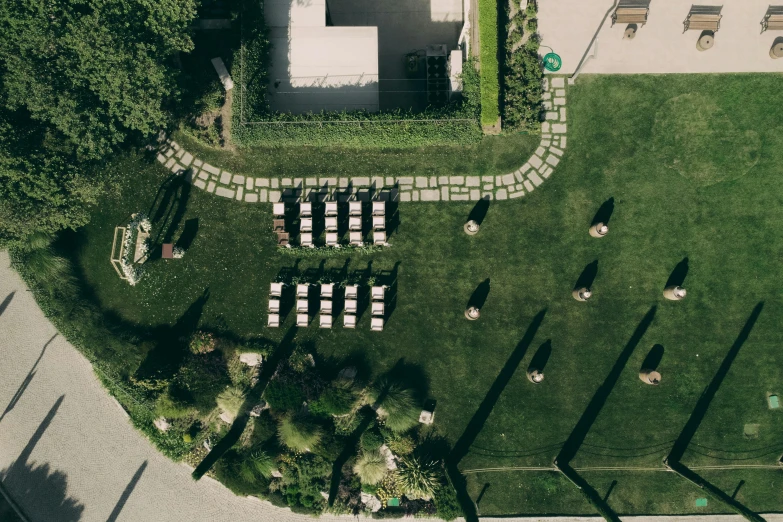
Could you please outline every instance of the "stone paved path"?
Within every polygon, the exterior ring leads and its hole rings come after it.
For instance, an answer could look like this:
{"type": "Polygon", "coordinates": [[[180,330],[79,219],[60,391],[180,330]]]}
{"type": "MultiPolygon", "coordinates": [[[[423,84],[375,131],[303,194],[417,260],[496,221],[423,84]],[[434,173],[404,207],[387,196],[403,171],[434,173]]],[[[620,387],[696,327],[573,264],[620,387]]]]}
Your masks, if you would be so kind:
{"type": "MultiPolygon", "coordinates": [[[[168,460],[131,426],[125,414],[101,386],[86,359],[57,333],[38,307],[22,281],[10,268],[7,252],[0,252],[0,406],[0,472],[3,484],[31,520],[37,522],[103,521],[197,522],[228,521],[303,522],[312,518],[275,507],[268,503],[236,496],[213,479],[191,480],[189,468],[168,460]]],[[[642,522],[740,522],[739,516],[649,517],[623,517],[623,520],[642,522]]],[[[481,519],[508,522],[597,522],[598,517],[531,517],[525,518],[481,519]]],[[[355,517],[322,516],[318,520],[324,522],[344,522],[355,517]]],[[[764,515],[769,522],[783,522],[783,515],[764,515]]]]}
{"type": "Polygon", "coordinates": [[[539,146],[532,156],[517,170],[503,175],[492,176],[372,177],[365,176],[347,177],[263,178],[231,173],[203,162],[168,138],[162,141],[157,156],[158,161],[173,173],[185,175],[195,187],[222,197],[253,203],[293,201],[303,197],[324,199],[327,194],[336,190],[337,198],[343,201],[355,196],[361,200],[369,199],[371,191],[383,199],[389,198],[403,202],[414,201],[465,201],[486,198],[500,200],[519,198],[541,186],[551,175],[561,160],[567,145],[566,87],[564,78],[545,79],[544,105],[546,110],[546,120],[542,125],[542,138],[539,146]]]}

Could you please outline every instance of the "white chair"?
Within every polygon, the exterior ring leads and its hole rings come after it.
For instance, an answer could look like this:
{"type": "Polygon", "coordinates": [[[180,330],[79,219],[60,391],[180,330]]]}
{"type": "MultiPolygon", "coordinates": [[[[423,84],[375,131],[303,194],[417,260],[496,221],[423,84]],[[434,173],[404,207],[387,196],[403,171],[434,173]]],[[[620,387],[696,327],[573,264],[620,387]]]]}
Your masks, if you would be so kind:
{"type": "Polygon", "coordinates": [[[373,229],[380,230],[386,229],[385,228],[385,216],[382,215],[378,216],[377,215],[372,217],[372,225],[373,229]]]}
{"type": "Polygon", "coordinates": [[[384,319],[381,317],[373,317],[371,321],[371,330],[374,331],[382,331],[384,326],[384,319]]]}
{"type": "Polygon", "coordinates": [[[300,242],[302,247],[314,247],[313,240],[313,234],[309,232],[306,232],[301,234],[301,240],[300,242]]]}
{"type": "Polygon", "coordinates": [[[348,313],[356,314],[358,309],[358,301],[354,299],[346,299],[344,304],[345,312],[348,313]]]}
{"type": "Polygon", "coordinates": [[[334,247],[338,247],[339,245],[338,237],[338,233],[336,232],[327,232],[326,235],[326,246],[334,247]]]}
{"type": "Polygon", "coordinates": [[[337,231],[338,229],[338,222],[336,217],[326,217],[325,220],[325,230],[328,231],[337,231]]]}
{"type": "Polygon", "coordinates": [[[374,245],[385,245],[386,243],[386,232],[383,230],[377,230],[373,231],[373,241],[374,245]]]}
{"type": "Polygon", "coordinates": [[[361,231],[362,229],[362,221],[361,217],[359,217],[353,216],[349,218],[349,230],[352,231],[361,231]]]}
{"type": "Polygon", "coordinates": [[[309,284],[297,284],[296,287],[296,294],[297,298],[302,298],[306,299],[308,297],[309,291],[309,284]]]}
{"type": "Polygon", "coordinates": [[[371,289],[371,299],[374,301],[383,301],[385,296],[385,286],[373,286],[371,289]]]}
{"type": "Polygon", "coordinates": [[[270,296],[273,297],[281,297],[282,295],[283,287],[283,283],[271,283],[270,286],[270,296]]]}
{"type": "Polygon", "coordinates": [[[334,217],[338,216],[338,206],[337,202],[331,201],[325,203],[325,216],[330,217],[334,217]]]}
{"type": "Polygon", "coordinates": [[[332,328],[333,321],[333,317],[330,315],[320,315],[319,318],[319,326],[322,328],[332,328]]]}
{"type": "Polygon", "coordinates": [[[269,312],[274,313],[279,313],[280,311],[280,300],[278,299],[270,299],[269,302],[269,312]]]}
{"type": "Polygon", "coordinates": [[[279,327],[280,325],[280,318],[279,314],[274,313],[276,314],[269,314],[268,319],[268,327],[275,328],[279,327]]]}
{"type": "Polygon", "coordinates": [[[373,201],[372,206],[372,215],[375,216],[384,216],[385,214],[385,209],[386,203],[383,201],[373,201]]]}
{"type": "Polygon", "coordinates": [[[384,302],[380,301],[375,301],[377,302],[372,302],[371,309],[371,314],[374,316],[384,316],[385,308],[384,302]]]}
{"type": "Polygon", "coordinates": [[[313,228],[313,219],[311,218],[303,218],[301,219],[300,228],[300,232],[312,232],[313,228]]]}
{"type": "Polygon", "coordinates": [[[320,292],[321,296],[321,298],[327,298],[331,299],[333,296],[334,288],[334,284],[332,283],[323,283],[325,284],[321,284],[320,292]]]}
{"type": "Polygon", "coordinates": [[[362,214],[362,202],[360,201],[350,201],[349,204],[349,216],[361,216],[362,214]]]}
{"type": "Polygon", "coordinates": [[[356,317],[355,315],[345,314],[344,317],[344,327],[347,328],[356,328],[357,320],[356,322],[356,317]]]}
{"type": "Polygon", "coordinates": [[[323,299],[325,300],[321,300],[321,305],[320,312],[323,316],[325,314],[328,315],[332,315],[333,308],[332,307],[332,301],[327,299],[323,299]]]}
{"type": "Polygon", "coordinates": [[[309,318],[308,314],[304,313],[306,314],[297,314],[296,325],[299,327],[306,327],[308,326],[309,318]]]}
{"type": "Polygon", "coordinates": [[[284,216],[285,214],[285,204],[282,202],[278,202],[273,204],[273,215],[278,216],[284,216]]]}
{"type": "Polygon", "coordinates": [[[352,285],[346,285],[345,288],[345,299],[358,299],[358,285],[354,284],[352,285]]]}
{"type": "Polygon", "coordinates": [[[297,313],[307,313],[308,311],[308,300],[306,299],[298,299],[296,303],[296,307],[297,313]]]}
{"type": "Polygon", "coordinates": [[[308,202],[302,202],[300,205],[300,217],[304,218],[305,217],[312,217],[312,203],[308,202]]]}
{"type": "Polygon", "coordinates": [[[351,231],[349,237],[349,243],[354,246],[363,246],[363,240],[362,233],[359,231],[351,231]]]}

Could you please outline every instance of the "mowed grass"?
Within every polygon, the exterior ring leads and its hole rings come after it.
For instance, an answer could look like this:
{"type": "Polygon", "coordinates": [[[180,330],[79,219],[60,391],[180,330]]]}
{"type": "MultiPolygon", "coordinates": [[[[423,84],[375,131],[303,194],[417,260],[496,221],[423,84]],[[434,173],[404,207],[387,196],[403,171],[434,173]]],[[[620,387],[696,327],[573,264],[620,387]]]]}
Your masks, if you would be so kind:
{"type": "MultiPolygon", "coordinates": [[[[759,302],[762,309],[703,417],[682,461],[688,466],[775,465],[782,452],[783,411],[767,409],[767,393],[783,393],[783,373],[780,362],[780,264],[783,251],[783,194],[780,184],[783,145],[772,106],[780,97],[778,75],[581,77],[569,94],[569,130],[566,156],[548,181],[522,199],[492,203],[479,235],[469,238],[461,229],[473,205],[459,203],[401,204],[399,227],[383,254],[350,258],[347,270],[397,271],[396,303],[383,333],[370,333],[367,313],[356,330],[306,328],[298,332],[328,358],[362,353],[376,375],[402,360],[420,366],[427,377],[428,396],[437,401],[435,427],[454,444],[462,435],[512,354],[522,359],[496,400],[482,405],[487,416],[462,463],[474,501],[489,483],[479,505],[481,514],[593,514],[579,492],[559,474],[543,471],[471,471],[489,468],[545,467],[550,465],[646,315],[654,314],[587,433],[572,465],[598,490],[619,513],[718,513],[729,509],[711,499],[706,509],[694,507],[702,492],[670,472],[657,471],[759,302]],[[687,298],[681,302],[664,301],[661,293],[672,269],[688,257],[687,298]],[[664,346],[660,387],[645,386],[637,376],[644,360],[655,343],[664,346]],[[569,295],[584,266],[597,260],[598,270],[590,302],[578,303],[569,295]],[[609,197],[615,200],[609,235],[598,241],[586,233],[595,212],[609,197]],[[524,373],[537,350],[548,341],[552,349],[542,385],[531,385],[524,373]],[[489,278],[490,290],[479,321],[467,322],[462,314],[474,289],[489,278]],[[536,317],[543,317],[529,346],[519,344],[536,317]],[[758,438],[748,440],[743,434],[745,424],[759,424],[758,438]],[[693,123],[694,118],[718,119],[723,127],[693,123]],[[589,470],[608,467],[646,468],[650,470],[589,470]]],[[[174,322],[208,289],[201,325],[280,340],[293,322],[293,313],[277,331],[265,328],[268,282],[296,260],[275,250],[269,206],[238,203],[193,190],[175,227],[174,241],[188,220],[198,219],[198,232],[184,260],[150,262],[146,279],[133,288],[119,281],[108,261],[112,231],[134,211],[147,211],[167,173],[152,163],[133,158],[121,166],[127,181],[122,193],[108,195],[82,234],[78,255],[86,280],[105,309],[143,327],[174,322]]],[[[227,154],[186,147],[214,164],[241,174],[295,176],[310,172],[326,175],[402,175],[402,169],[430,164],[409,152],[382,155],[323,150],[253,150],[227,154]]],[[[737,499],[754,511],[781,511],[780,469],[695,470],[731,495],[742,480],[737,499]]],[[[477,152],[458,162],[443,153],[443,166],[471,165],[456,173],[502,173],[492,154],[477,152]]],[[[348,257],[324,259],[324,269],[345,267],[348,257]]],[[[321,258],[300,260],[299,269],[318,268],[321,258]]],[[[448,174],[432,164],[430,175],[448,174]]],[[[518,145],[523,162],[530,151],[518,145]]]]}

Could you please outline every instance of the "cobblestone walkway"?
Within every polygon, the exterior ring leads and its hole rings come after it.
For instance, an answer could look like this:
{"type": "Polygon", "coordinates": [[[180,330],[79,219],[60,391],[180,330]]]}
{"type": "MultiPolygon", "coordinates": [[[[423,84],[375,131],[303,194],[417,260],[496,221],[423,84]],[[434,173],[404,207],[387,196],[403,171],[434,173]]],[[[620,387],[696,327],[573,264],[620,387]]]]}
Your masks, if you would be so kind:
{"type": "Polygon", "coordinates": [[[175,174],[183,174],[196,187],[218,196],[250,203],[260,203],[317,198],[323,200],[331,191],[342,201],[355,197],[364,201],[377,192],[380,198],[404,202],[413,201],[465,201],[485,198],[499,200],[519,198],[541,186],[550,177],[562,158],[567,142],[566,86],[564,78],[544,79],[546,119],[542,124],[542,138],[539,146],[532,156],[517,170],[504,175],[490,176],[347,177],[265,178],[234,174],[204,162],[192,155],[170,139],[163,138],[157,156],[158,161],[175,174]]]}

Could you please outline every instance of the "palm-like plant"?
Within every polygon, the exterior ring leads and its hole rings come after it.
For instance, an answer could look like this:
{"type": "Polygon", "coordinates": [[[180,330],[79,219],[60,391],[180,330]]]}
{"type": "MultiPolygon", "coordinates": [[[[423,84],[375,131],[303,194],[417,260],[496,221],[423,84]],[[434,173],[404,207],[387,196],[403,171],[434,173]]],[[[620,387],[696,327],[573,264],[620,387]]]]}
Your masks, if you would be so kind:
{"type": "Polygon", "coordinates": [[[401,486],[406,496],[412,499],[428,497],[432,496],[439,485],[439,465],[437,461],[429,459],[412,456],[407,458],[401,458],[398,470],[401,486]]]}
{"type": "Polygon", "coordinates": [[[375,485],[381,482],[387,471],[387,465],[386,458],[381,454],[379,450],[364,451],[354,466],[354,471],[359,477],[364,484],[375,485]]]}
{"type": "Polygon", "coordinates": [[[272,472],[277,468],[275,458],[267,452],[263,450],[257,450],[252,453],[250,457],[250,461],[254,470],[263,477],[268,478],[272,477],[272,472]]]}
{"type": "Polygon", "coordinates": [[[416,425],[420,411],[420,404],[413,389],[406,387],[398,382],[389,380],[382,377],[370,391],[370,397],[376,409],[381,409],[385,417],[385,423],[387,427],[396,432],[403,432],[416,425]]]}
{"type": "Polygon", "coordinates": [[[281,418],[278,425],[278,435],[281,441],[288,447],[296,451],[308,451],[319,442],[322,435],[321,428],[308,417],[300,412],[296,414],[288,414],[281,418]]]}
{"type": "Polygon", "coordinates": [[[242,388],[234,387],[230,387],[219,394],[216,401],[219,408],[228,414],[233,418],[237,418],[245,399],[245,392],[242,388]]]}

